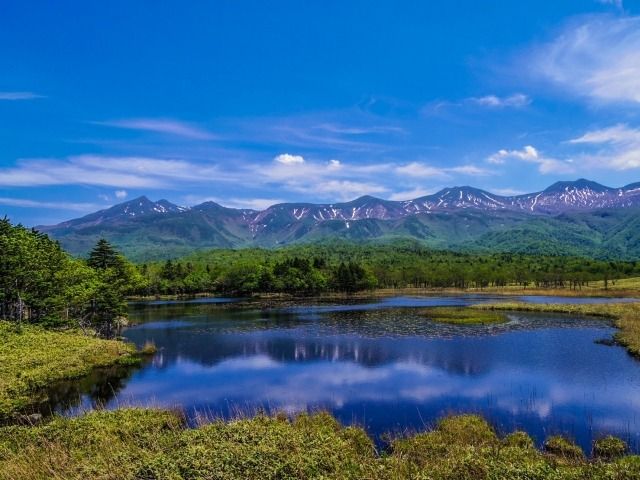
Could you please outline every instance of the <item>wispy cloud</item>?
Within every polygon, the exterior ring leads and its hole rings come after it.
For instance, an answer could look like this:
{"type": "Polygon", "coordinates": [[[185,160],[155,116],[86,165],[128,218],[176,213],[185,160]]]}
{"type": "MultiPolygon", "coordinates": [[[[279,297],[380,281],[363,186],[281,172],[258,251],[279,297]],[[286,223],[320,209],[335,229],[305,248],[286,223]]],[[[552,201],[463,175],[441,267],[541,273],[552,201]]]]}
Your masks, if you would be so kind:
{"type": "Polygon", "coordinates": [[[61,159],[28,159],[19,161],[15,167],[0,169],[0,185],[5,186],[82,185],[94,185],[121,188],[143,188],[170,187],[178,181],[187,181],[200,182],[221,175],[216,167],[211,165],[196,165],[188,161],[142,157],[118,157],[94,155],[82,155],[61,159]]]}
{"type": "Polygon", "coordinates": [[[528,193],[524,191],[519,189],[509,188],[495,188],[491,190],[492,193],[503,196],[514,196],[521,195],[526,193],[528,193]]]}
{"type": "Polygon", "coordinates": [[[173,135],[196,140],[213,140],[217,137],[212,133],[200,127],[193,124],[173,119],[135,118],[137,119],[127,119],[98,122],[94,122],[95,124],[124,129],[153,132],[173,135]]]}
{"type": "Polygon", "coordinates": [[[398,174],[413,177],[428,177],[445,178],[449,176],[444,169],[431,166],[427,164],[419,162],[413,162],[399,166],[394,170],[398,174]]]}
{"type": "Polygon", "coordinates": [[[420,187],[418,187],[408,190],[399,191],[392,193],[389,197],[390,200],[399,201],[408,200],[412,200],[421,197],[429,195],[434,193],[439,189],[428,189],[420,187]]]}
{"type": "Polygon", "coordinates": [[[524,94],[520,93],[517,93],[507,96],[488,95],[480,97],[472,97],[466,100],[466,102],[489,108],[506,108],[510,107],[517,108],[526,106],[531,103],[531,98],[524,94]]]}
{"type": "Polygon", "coordinates": [[[471,176],[484,176],[492,174],[493,172],[483,168],[473,165],[463,165],[452,167],[437,167],[421,162],[412,162],[407,164],[396,167],[395,172],[400,175],[412,177],[429,178],[451,178],[453,174],[459,174],[471,176]]]}
{"type": "Polygon", "coordinates": [[[422,113],[426,115],[441,115],[456,109],[473,110],[495,110],[519,108],[525,107],[532,103],[531,99],[528,95],[521,93],[515,93],[502,96],[494,94],[489,94],[478,97],[470,97],[459,100],[440,100],[432,101],[423,107],[422,113]]]}
{"type": "Polygon", "coordinates": [[[124,156],[82,155],[59,159],[22,159],[15,166],[0,169],[0,186],[23,187],[66,185],[86,185],[115,188],[112,194],[99,197],[106,201],[127,198],[127,190],[173,189],[234,188],[257,193],[253,200],[242,197],[225,198],[222,203],[257,209],[281,197],[287,192],[314,201],[329,201],[348,200],[361,195],[395,195],[400,191],[425,187],[425,181],[451,179],[457,176],[482,176],[491,173],[475,165],[462,165],[451,167],[439,167],[417,162],[405,164],[386,162],[359,164],[332,158],[325,160],[304,157],[296,153],[282,153],[265,162],[252,161],[217,163],[180,159],[124,156]],[[268,192],[278,191],[278,197],[274,199],[268,192]],[[418,178],[424,183],[418,185],[418,178]]]}
{"type": "Polygon", "coordinates": [[[612,168],[616,170],[627,170],[636,168],[640,168],[640,129],[632,128],[625,124],[620,124],[609,127],[590,131],[579,137],[570,140],[569,143],[576,145],[596,146],[597,151],[584,154],[583,157],[586,163],[607,168],[612,168]]]}
{"type": "Polygon", "coordinates": [[[35,94],[37,93],[26,91],[2,91],[0,94],[0,100],[14,101],[23,100],[30,100],[34,99],[45,98],[43,95],[35,94]]]}
{"type": "Polygon", "coordinates": [[[597,2],[602,4],[615,6],[617,9],[621,10],[624,8],[623,1],[624,0],[597,0],[597,2]]]}
{"type": "Polygon", "coordinates": [[[377,117],[357,109],[343,109],[334,111],[313,112],[302,114],[233,120],[221,127],[225,132],[225,140],[243,141],[282,148],[321,151],[331,151],[343,154],[347,152],[381,152],[389,149],[397,137],[408,133],[396,121],[388,120],[385,124],[377,117]]]}
{"type": "Polygon", "coordinates": [[[625,102],[636,103],[640,102],[640,17],[617,17],[609,15],[601,15],[581,18],[568,24],[551,42],[534,48],[530,55],[522,58],[530,73],[543,78],[579,95],[602,102],[625,102]]]}
{"type": "Polygon", "coordinates": [[[389,192],[389,188],[380,184],[371,182],[362,182],[347,180],[328,180],[317,184],[313,187],[315,191],[326,197],[333,198],[343,201],[351,200],[362,195],[370,195],[383,194],[389,192]]]}
{"type": "Polygon", "coordinates": [[[543,174],[562,173],[571,173],[575,171],[574,167],[571,160],[562,160],[546,156],[540,152],[534,147],[529,145],[520,150],[510,150],[502,149],[487,158],[487,162],[491,164],[501,165],[511,161],[517,161],[534,164],[538,166],[538,171],[543,174]]]}
{"type": "Polygon", "coordinates": [[[213,196],[206,196],[188,195],[183,198],[186,205],[195,205],[211,201],[222,205],[226,207],[256,210],[263,210],[273,205],[286,202],[285,200],[278,198],[244,198],[236,197],[224,198],[213,196]]]}
{"type": "Polygon", "coordinates": [[[29,208],[40,208],[62,210],[85,212],[89,212],[97,209],[104,208],[104,205],[89,203],[59,202],[38,201],[26,199],[5,197],[0,197],[0,205],[29,208]]]}

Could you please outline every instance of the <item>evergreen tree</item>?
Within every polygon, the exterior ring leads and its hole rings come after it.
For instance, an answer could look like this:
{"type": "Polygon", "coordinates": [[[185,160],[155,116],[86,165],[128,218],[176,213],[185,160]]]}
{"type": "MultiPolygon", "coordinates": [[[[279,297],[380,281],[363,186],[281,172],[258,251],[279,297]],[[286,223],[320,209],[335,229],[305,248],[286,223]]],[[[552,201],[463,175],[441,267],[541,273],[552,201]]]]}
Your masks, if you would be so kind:
{"type": "Polygon", "coordinates": [[[112,268],[117,266],[120,260],[120,255],[107,240],[103,238],[98,241],[96,245],[90,253],[87,262],[89,266],[95,269],[104,270],[108,268],[112,268]]]}

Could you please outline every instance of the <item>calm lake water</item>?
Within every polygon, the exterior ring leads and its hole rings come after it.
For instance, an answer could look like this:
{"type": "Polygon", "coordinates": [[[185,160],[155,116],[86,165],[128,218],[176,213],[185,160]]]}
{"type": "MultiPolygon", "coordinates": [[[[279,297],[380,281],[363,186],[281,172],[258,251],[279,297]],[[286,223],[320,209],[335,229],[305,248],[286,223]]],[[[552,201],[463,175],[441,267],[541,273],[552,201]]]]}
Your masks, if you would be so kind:
{"type": "MultiPolygon", "coordinates": [[[[123,335],[140,346],[152,340],[160,351],[140,369],[100,371],[82,381],[63,384],[55,391],[55,410],[74,415],[103,403],[108,408],[135,405],[182,408],[194,423],[200,416],[230,416],[259,410],[295,412],[319,409],[329,410],[345,424],[359,424],[378,438],[386,432],[397,433],[424,429],[444,414],[466,412],[482,413],[503,433],[524,428],[540,442],[550,434],[567,433],[588,451],[593,438],[610,432],[626,439],[637,452],[640,445],[640,362],[629,357],[623,348],[603,345],[595,341],[609,339],[615,331],[607,321],[546,314],[510,313],[508,323],[489,326],[455,326],[433,323],[420,314],[419,307],[438,305],[464,305],[497,298],[473,295],[438,297],[399,297],[337,305],[322,304],[269,309],[234,308],[230,299],[200,299],[188,302],[155,302],[131,304],[131,319],[134,324],[123,335]]],[[[551,302],[592,302],[606,299],[523,297],[519,300],[551,302]]]]}

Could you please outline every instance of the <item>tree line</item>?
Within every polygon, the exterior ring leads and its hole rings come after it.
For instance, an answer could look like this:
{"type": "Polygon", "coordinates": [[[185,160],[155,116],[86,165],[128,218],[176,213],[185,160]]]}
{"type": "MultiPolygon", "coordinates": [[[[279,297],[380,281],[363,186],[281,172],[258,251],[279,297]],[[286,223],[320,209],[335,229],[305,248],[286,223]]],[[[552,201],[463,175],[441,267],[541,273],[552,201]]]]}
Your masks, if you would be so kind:
{"type": "Polygon", "coordinates": [[[127,307],[125,296],[144,287],[145,281],[138,268],[129,262],[104,240],[99,242],[86,260],[72,258],[54,241],[46,235],[20,225],[12,225],[8,218],[0,219],[0,319],[13,322],[18,326],[25,322],[40,324],[48,327],[71,326],[80,328],[86,332],[106,337],[113,336],[120,322],[126,317],[127,307]]]}
{"type": "Polygon", "coordinates": [[[202,292],[246,294],[276,292],[307,294],[326,291],[351,292],[375,288],[481,288],[517,285],[524,287],[579,289],[595,281],[615,282],[615,279],[640,275],[640,264],[636,262],[608,261],[562,256],[547,256],[503,253],[495,254],[477,254],[435,250],[411,241],[398,241],[387,244],[357,244],[338,242],[293,246],[277,249],[219,249],[196,253],[181,259],[140,265],[146,283],[143,294],[186,294],[202,292]]]}

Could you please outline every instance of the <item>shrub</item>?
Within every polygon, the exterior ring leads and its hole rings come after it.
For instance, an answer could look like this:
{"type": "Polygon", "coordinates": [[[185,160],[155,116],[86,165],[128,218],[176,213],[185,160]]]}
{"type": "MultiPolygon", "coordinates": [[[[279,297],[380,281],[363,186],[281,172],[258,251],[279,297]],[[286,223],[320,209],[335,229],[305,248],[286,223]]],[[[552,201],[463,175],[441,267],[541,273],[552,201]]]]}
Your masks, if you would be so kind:
{"type": "Polygon", "coordinates": [[[578,446],[562,436],[556,435],[557,436],[552,436],[547,439],[544,444],[544,450],[550,454],[572,460],[580,460],[584,458],[584,453],[578,446]]]}
{"type": "Polygon", "coordinates": [[[601,459],[610,460],[621,457],[628,451],[628,445],[622,440],[613,436],[606,436],[595,441],[593,445],[593,456],[601,459]]]}

